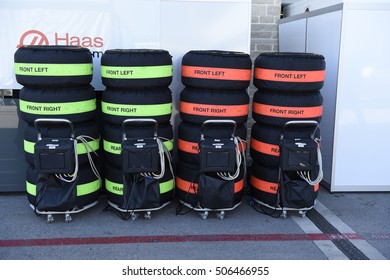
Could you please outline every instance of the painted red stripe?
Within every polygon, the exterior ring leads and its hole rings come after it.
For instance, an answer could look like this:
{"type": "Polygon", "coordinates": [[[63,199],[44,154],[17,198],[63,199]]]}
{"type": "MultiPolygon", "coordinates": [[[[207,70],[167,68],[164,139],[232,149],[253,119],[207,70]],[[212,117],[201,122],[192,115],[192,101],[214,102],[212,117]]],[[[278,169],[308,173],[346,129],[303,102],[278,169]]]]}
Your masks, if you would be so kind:
{"type": "Polygon", "coordinates": [[[354,240],[362,240],[363,238],[357,234],[353,233],[351,234],[227,234],[205,235],[172,235],[138,236],[96,237],[70,238],[57,238],[35,239],[7,240],[0,240],[0,247],[22,247],[45,246],[83,245],[92,244],[96,245],[109,244],[159,243],[173,243],[196,242],[231,242],[254,241],[307,241],[330,240],[339,240],[343,239],[354,240]]]}

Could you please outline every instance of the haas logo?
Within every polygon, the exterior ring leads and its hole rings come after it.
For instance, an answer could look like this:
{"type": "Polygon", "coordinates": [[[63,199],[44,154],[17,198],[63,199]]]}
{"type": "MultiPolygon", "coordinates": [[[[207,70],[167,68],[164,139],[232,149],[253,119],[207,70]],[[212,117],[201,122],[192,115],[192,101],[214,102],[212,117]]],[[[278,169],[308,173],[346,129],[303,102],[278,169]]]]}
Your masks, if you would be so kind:
{"type": "Polygon", "coordinates": [[[38,30],[29,30],[24,32],[20,38],[19,44],[15,47],[19,48],[23,46],[30,46],[50,45],[50,41],[54,45],[60,45],[79,46],[87,48],[92,47],[100,48],[104,46],[104,42],[102,37],[93,37],[85,36],[83,37],[70,35],[69,33],[61,34],[55,31],[53,38],[49,41],[48,37],[42,32],[38,30]]]}
{"type": "Polygon", "coordinates": [[[49,45],[49,41],[45,34],[40,31],[36,30],[28,30],[30,31],[26,31],[21,37],[19,43],[19,45],[17,45],[17,48],[19,48],[23,46],[30,45],[28,46],[35,45],[49,45]]]}

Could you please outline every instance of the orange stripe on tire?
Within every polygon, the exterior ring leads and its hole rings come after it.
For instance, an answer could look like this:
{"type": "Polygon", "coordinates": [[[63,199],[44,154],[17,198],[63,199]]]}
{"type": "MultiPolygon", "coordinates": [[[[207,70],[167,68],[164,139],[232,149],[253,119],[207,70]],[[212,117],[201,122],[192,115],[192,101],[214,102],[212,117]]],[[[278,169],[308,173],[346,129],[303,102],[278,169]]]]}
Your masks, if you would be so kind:
{"type": "MultiPolygon", "coordinates": [[[[192,183],[188,181],[182,179],[178,177],[176,177],[176,187],[185,192],[193,194],[197,194],[198,186],[198,184],[196,183],[192,183]]],[[[238,192],[242,191],[244,184],[244,179],[242,179],[239,181],[234,183],[234,193],[238,193],[238,192]]]]}
{"type": "Polygon", "coordinates": [[[269,105],[253,102],[253,112],[263,115],[268,116],[274,117],[293,118],[313,118],[322,116],[323,106],[303,107],[293,107],[279,106],[269,105]]]}
{"type": "MultiPolygon", "coordinates": [[[[180,139],[178,139],[178,149],[185,152],[194,154],[198,154],[199,152],[199,147],[198,143],[194,142],[191,142],[180,139]]],[[[246,142],[243,142],[243,148],[242,145],[238,145],[238,148],[241,153],[243,151],[241,150],[246,150],[246,142]]]]}
{"type": "Polygon", "coordinates": [[[187,114],[198,115],[202,116],[223,117],[231,117],[244,116],[248,115],[249,111],[249,104],[241,105],[214,105],[202,104],[192,103],[181,101],[180,104],[180,112],[187,114]]]}
{"type": "Polygon", "coordinates": [[[325,70],[304,71],[282,70],[269,69],[259,68],[255,68],[254,72],[254,76],[256,79],[272,81],[281,82],[301,82],[303,83],[308,82],[320,82],[324,81],[325,77],[325,70]]]}
{"type": "Polygon", "coordinates": [[[252,186],[257,189],[261,191],[273,194],[277,194],[278,189],[278,185],[279,184],[266,181],[259,179],[254,176],[251,176],[250,181],[252,186]]]}
{"type": "Polygon", "coordinates": [[[185,152],[194,154],[198,154],[199,150],[199,148],[198,143],[186,141],[181,139],[178,139],[178,149],[185,152]]]}
{"type": "MultiPolygon", "coordinates": [[[[251,176],[250,181],[252,186],[257,189],[264,192],[272,194],[277,194],[278,186],[278,185],[279,184],[266,181],[260,179],[255,177],[256,176],[251,176]]],[[[314,188],[314,192],[317,192],[319,188],[319,184],[317,184],[313,186],[314,188]]]]}
{"type": "Polygon", "coordinates": [[[198,66],[192,66],[182,65],[182,71],[181,75],[185,77],[196,78],[210,79],[219,80],[226,80],[245,81],[249,81],[251,78],[251,70],[242,69],[224,68],[218,68],[198,66]]]}
{"type": "Polygon", "coordinates": [[[280,150],[278,145],[269,144],[264,142],[259,141],[255,139],[252,136],[251,140],[250,145],[251,143],[251,148],[258,152],[274,156],[280,156],[280,150]]]}

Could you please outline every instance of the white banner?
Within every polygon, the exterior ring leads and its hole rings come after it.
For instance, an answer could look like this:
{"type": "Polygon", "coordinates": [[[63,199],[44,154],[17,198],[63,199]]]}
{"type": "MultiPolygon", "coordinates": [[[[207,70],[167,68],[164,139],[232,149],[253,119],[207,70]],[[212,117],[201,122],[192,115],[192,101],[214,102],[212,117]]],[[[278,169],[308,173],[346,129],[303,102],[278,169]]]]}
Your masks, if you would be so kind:
{"type": "Polygon", "coordinates": [[[100,58],[104,51],[111,48],[149,48],[158,46],[158,27],[155,15],[158,10],[158,0],[147,0],[109,1],[105,0],[95,1],[80,1],[64,0],[39,1],[18,0],[8,1],[0,0],[0,18],[7,28],[0,28],[0,40],[2,44],[0,56],[0,89],[17,89],[21,87],[15,80],[13,68],[13,56],[18,47],[25,45],[62,45],[81,46],[90,49],[94,59],[94,79],[92,83],[96,89],[102,89],[100,78],[100,58]]]}
{"type": "Polygon", "coordinates": [[[32,0],[0,0],[0,19],[3,24],[0,33],[1,50],[0,55],[0,89],[18,89],[22,87],[16,82],[13,67],[15,50],[22,45],[65,45],[82,46],[90,49],[94,59],[94,76],[92,84],[98,91],[104,89],[100,76],[100,58],[105,50],[119,48],[125,49],[138,48],[162,48],[173,52],[175,64],[188,51],[192,49],[217,49],[249,52],[250,42],[250,22],[251,0],[219,0],[209,1],[201,0],[195,1],[181,0],[44,0],[40,1],[32,0]]]}

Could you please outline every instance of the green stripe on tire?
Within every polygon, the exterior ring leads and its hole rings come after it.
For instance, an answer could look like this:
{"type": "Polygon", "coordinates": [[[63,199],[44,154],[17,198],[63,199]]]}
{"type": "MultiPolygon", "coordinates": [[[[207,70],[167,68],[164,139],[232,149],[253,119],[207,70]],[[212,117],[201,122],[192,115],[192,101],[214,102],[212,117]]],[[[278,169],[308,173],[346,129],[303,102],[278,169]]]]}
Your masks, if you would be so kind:
{"type": "Polygon", "coordinates": [[[101,66],[101,75],[103,78],[120,79],[145,79],[158,78],[169,77],[173,75],[173,65],[163,65],[161,66],[101,66]]]}
{"type": "MultiPolygon", "coordinates": [[[[83,184],[78,184],[77,187],[77,196],[81,196],[86,195],[99,191],[101,184],[100,180],[99,179],[92,182],[83,184]]],[[[30,183],[26,181],[26,187],[27,193],[28,193],[33,196],[36,196],[36,185],[30,183]]]]}
{"type": "Polygon", "coordinates": [[[34,76],[76,76],[93,75],[93,63],[86,63],[64,64],[51,64],[47,63],[43,64],[35,63],[14,63],[14,68],[16,76],[17,75],[34,76]]]}
{"type": "MultiPolygon", "coordinates": [[[[117,154],[117,155],[121,154],[121,143],[116,143],[105,140],[103,140],[103,147],[106,152],[113,154],[117,154]]],[[[168,150],[169,151],[173,150],[173,141],[171,140],[167,140],[163,142],[165,146],[168,150]]]]}
{"type": "MultiPolygon", "coordinates": [[[[105,184],[106,190],[114,194],[119,195],[123,195],[123,184],[116,183],[111,181],[107,179],[105,179],[105,184]]],[[[160,194],[162,194],[170,191],[173,190],[174,186],[174,181],[172,178],[171,180],[164,182],[160,182],[159,186],[160,188],[160,194]]]]}
{"type": "MultiPolygon", "coordinates": [[[[24,151],[31,154],[34,154],[34,149],[35,143],[30,141],[24,140],[24,151]]],[[[90,147],[93,150],[91,151],[96,151],[99,149],[99,145],[100,139],[96,139],[96,140],[89,141],[87,142],[90,147]]],[[[86,154],[87,152],[85,145],[82,143],[78,143],[77,146],[77,154],[79,155],[86,154]]]]}
{"type": "Polygon", "coordinates": [[[20,102],[20,110],[25,113],[31,114],[42,115],[65,115],[83,113],[90,112],[96,109],[96,99],[92,99],[84,101],[71,102],[61,103],[42,103],[26,101],[21,99],[20,102]]]}
{"type": "Polygon", "coordinates": [[[172,113],[172,103],[156,104],[137,105],[129,104],[121,104],[109,103],[102,101],[101,104],[103,113],[110,115],[120,116],[139,117],[150,116],[148,117],[167,115],[172,113]]]}

